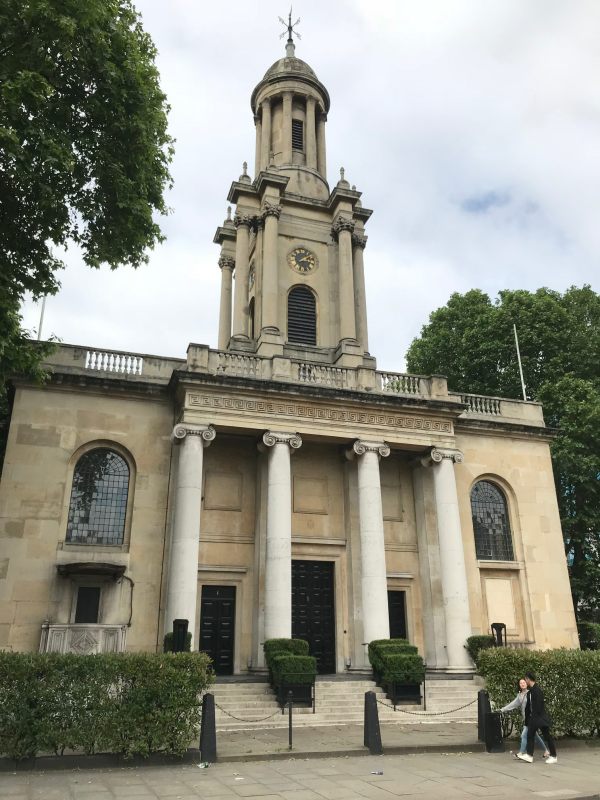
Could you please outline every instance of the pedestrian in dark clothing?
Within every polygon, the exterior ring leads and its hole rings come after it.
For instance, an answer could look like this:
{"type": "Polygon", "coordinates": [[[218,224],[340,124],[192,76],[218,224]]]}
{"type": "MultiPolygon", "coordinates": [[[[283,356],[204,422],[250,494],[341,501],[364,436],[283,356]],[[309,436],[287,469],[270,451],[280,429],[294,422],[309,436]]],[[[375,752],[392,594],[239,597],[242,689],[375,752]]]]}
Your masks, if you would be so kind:
{"type": "Polygon", "coordinates": [[[518,753],[516,757],[529,763],[533,761],[534,744],[536,732],[540,730],[543,739],[547,744],[550,755],[546,760],[547,765],[557,763],[557,755],[554,741],[549,731],[552,721],[545,710],[544,697],[543,691],[536,682],[536,676],[531,672],[525,673],[525,679],[529,688],[525,710],[525,723],[528,729],[527,742],[527,750],[526,754],[518,753]]]}

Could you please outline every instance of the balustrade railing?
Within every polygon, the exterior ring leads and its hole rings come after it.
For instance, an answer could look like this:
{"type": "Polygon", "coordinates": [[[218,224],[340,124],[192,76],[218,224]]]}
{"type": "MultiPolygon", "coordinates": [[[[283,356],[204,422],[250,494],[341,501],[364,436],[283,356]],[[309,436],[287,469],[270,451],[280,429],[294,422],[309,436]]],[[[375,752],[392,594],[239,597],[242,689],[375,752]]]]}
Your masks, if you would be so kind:
{"type": "Polygon", "coordinates": [[[100,371],[132,375],[141,375],[143,368],[143,357],[136,354],[112,351],[87,350],[86,355],[85,368],[89,370],[100,371]]]}
{"type": "Polygon", "coordinates": [[[356,384],[354,371],[343,368],[339,368],[303,362],[292,362],[292,379],[302,383],[306,383],[331,387],[336,388],[355,388],[356,384]]]}
{"type": "Polygon", "coordinates": [[[467,413],[474,413],[497,416],[502,416],[501,405],[501,401],[499,398],[484,396],[469,394],[460,394],[461,401],[467,405],[467,413]]]}
{"type": "Polygon", "coordinates": [[[394,373],[378,371],[377,376],[378,387],[382,392],[387,393],[411,395],[424,395],[421,376],[401,373],[394,373]]]}
{"type": "Polygon", "coordinates": [[[251,356],[235,353],[224,352],[220,351],[218,354],[216,373],[228,375],[248,377],[261,377],[261,366],[264,359],[255,356],[251,356]]]}

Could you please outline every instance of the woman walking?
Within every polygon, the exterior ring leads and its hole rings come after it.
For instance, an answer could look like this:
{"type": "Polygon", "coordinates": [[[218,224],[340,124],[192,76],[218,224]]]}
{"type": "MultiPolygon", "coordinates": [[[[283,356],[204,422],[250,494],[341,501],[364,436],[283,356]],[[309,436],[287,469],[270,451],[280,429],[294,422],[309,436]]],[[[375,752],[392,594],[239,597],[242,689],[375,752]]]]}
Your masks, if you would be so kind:
{"type": "MultiPolygon", "coordinates": [[[[516,759],[521,755],[526,753],[527,749],[528,726],[525,722],[525,718],[528,688],[527,681],[522,677],[518,682],[518,693],[515,699],[500,709],[501,712],[506,712],[514,710],[520,710],[522,718],[522,728],[520,746],[517,752],[511,751],[511,755],[516,759]]],[[[541,746],[544,753],[544,758],[547,758],[550,754],[547,750],[545,743],[538,732],[536,732],[536,741],[541,746]]]]}

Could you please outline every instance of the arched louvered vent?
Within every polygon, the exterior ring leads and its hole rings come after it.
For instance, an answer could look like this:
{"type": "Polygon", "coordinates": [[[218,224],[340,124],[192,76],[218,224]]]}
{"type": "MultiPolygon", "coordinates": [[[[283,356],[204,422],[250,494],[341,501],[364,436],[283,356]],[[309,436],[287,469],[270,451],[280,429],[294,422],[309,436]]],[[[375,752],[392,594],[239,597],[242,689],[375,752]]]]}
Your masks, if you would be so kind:
{"type": "Polygon", "coordinates": [[[288,342],[310,345],[317,345],[316,326],[316,298],[312,291],[304,286],[295,286],[288,295],[288,342]]]}
{"type": "Polygon", "coordinates": [[[249,304],[249,318],[250,336],[251,340],[255,338],[255,297],[251,297],[249,304]]]}

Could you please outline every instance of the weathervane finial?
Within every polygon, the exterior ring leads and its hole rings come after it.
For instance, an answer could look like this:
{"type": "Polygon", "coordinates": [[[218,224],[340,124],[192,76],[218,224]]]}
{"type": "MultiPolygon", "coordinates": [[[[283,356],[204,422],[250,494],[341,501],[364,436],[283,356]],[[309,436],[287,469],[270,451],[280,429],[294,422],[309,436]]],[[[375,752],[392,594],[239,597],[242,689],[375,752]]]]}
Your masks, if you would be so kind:
{"type": "Polygon", "coordinates": [[[293,34],[299,39],[301,39],[301,35],[295,30],[296,26],[300,23],[300,17],[292,24],[292,6],[290,10],[287,23],[282,17],[279,17],[279,21],[283,24],[286,29],[280,36],[282,39],[287,33],[288,37],[286,45],[286,57],[293,57],[295,53],[295,46],[293,40],[293,34]]]}

